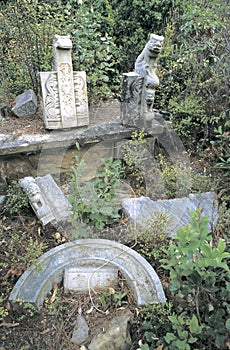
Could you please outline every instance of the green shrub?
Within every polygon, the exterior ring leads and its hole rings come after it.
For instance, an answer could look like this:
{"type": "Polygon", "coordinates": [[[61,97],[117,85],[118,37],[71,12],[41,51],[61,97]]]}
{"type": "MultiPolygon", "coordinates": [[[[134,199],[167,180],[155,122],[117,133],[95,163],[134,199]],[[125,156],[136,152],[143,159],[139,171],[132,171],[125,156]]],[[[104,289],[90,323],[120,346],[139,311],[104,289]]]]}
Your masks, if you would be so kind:
{"type": "MultiPolygon", "coordinates": [[[[162,260],[163,267],[169,271],[170,277],[170,288],[172,300],[177,313],[177,317],[172,319],[176,332],[172,332],[172,335],[165,339],[167,344],[178,346],[174,349],[190,349],[191,347],[185,346],[187,340],[192,336],[195,348],[200,348],[201,344],[205,344],[208,348],[213,344],[211,349],[221,349],[225,348],[229,326],[229,321],[228,317],[229,309],[229,290],[230,286],[229,281],[229,268],[226,262],[230,255],[226,250],[226,244],[223,239],[219,239],[214,243],[208,229],[208,217],[201,217],[201,210],[199,209],[195,212],[191,212],[191,223],[182,228],[178,229],[177,234],[173,239],[172,243],[167,250],[167,258],[162,260]],[[182,325],[180,318],[186,319],[191,333],[181,334],[175,325],[182,325]],[[179,335],[184,347],[179,347],[175,342],[179,335]]],[[[169,345],[168,349],[172,349],[169,345]]]]}
{"type": "Polygon", "coordinates": [[[7,194],[7,198],[4,210],[4,212],[13,215],[17,214],[28,208],[29,208],[29,203],[28,199],[26,195],[17,181],[13,180],[9,186],[8,185],[7,194]]]}
{"type": "Polygon", "coordinates": [[[84,162],[77,159],[77,166],[73,169],[72,180],[70,185],[72,192],[68,197],[68,199],[73,208],[73,215],[71,219],[74,229],[72,233],[73,237],[85,237],[91,235],[93,227],[99,229],[118,221],[120,217],[119,212],[121,205],[116,193],[119,185],[119,181],[121,170],[121,164],[119,160],[114,161],[110,159],[104,162],[102,168],[98,172],[95,178],[91,181],[86,182],[82,185],[81,175],[84,168],[84,162]]]}

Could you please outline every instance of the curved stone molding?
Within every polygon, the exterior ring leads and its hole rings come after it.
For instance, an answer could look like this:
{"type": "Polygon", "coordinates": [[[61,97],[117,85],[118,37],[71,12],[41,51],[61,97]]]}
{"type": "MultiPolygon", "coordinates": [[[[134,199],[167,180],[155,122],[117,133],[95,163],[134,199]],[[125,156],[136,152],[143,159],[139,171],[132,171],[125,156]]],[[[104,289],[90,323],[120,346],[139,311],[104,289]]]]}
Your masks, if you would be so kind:
{"type": "Polygon", "coordinates": [[[25,271],[14,287],[10,295],[9,300],[13,302],[21,301],[32,303],[39,307],[41,307],[45,298],[52,287],[54,283],[60,283],[63,278],[65,269],[72,267],[80,267],[91,266],[93,271],[105,266],[111,266],[117,268],[125,278],[128,285],[133,290],[138,305],[143,305],[149,303],[163,302],[166,300],[161,283],[156,273],[149,263],[139,254],[130,248],[117,242],[103,239],[81,239],[66,243],[50,250],[39,258],[35,264],[25,271]]]}

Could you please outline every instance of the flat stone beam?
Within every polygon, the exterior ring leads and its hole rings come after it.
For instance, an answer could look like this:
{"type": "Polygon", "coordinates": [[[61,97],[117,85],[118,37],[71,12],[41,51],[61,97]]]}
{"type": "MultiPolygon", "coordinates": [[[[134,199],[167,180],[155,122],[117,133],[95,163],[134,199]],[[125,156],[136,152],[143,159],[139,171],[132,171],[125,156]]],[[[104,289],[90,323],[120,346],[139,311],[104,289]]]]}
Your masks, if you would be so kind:
{"type": "Polygon", "coordinates": [[[9,300],[14,303],[14,307],[17,307],[17,302],[28,302],[41,307],[47,295],[52,289],[54,283],[59,283],[63,280],[65,269],[71,268],[92,267],[97,271],[106,266],[118,269],[126,279],[127,285],[133,290],[138,306],[150,303],[165,302],[166,298],[160,281],[155,271],[151,266],[140,254],[128,247],[114,241],[99,239],[80,239],[75,241],[67,243],[52,249],[40,257],[35,264],[28,269],[24,273],[17,282],[10,295],[9,300]]]}
{"type": "Polygon", "coordinates": [[[13,135],[0,133],[0,156],[32,152],[38,152],[45,149],[54,149],[74,146],[78,142],[81,146],[102,141],[107,139],[131,137],[132,134],[135,128],[122,126],[119,122],[106,122],[98,125],[87,127],[89,128],[76,129],[61,131],[53,131],[52,133],[40,134],[27,134],[16,137],[13,135]]]}

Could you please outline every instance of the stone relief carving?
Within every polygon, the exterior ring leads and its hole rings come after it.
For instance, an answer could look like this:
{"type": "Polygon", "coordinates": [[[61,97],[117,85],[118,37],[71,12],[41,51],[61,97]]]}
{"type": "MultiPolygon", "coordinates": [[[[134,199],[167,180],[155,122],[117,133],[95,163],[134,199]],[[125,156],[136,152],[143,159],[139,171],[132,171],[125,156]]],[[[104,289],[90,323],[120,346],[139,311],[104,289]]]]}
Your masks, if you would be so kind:
{"type": "Polygon", "coordinates": [[[53,215],[46,202],[42,195],[41,191],[34,178],[32,177],[26,177],[21,180],[20,179],[20,184],[23,189],[26,193],[29,199],[31,205],[38,218],[41,222],[44,227],[46,224],[55,220],[55,216],[53,215]]]}
{"type": "Polygon", "coordinates": [[[153,34],[151,34],[150,39],[141,53],[138,57],[135,64],[135,72],[127,73],[123,74],[122,89],[122,104],[121,111],[123,124],[147,127],[152,125],[155,116],[154,114],[153,107],[155,95],[155,90],[159,84],[159,79],[156,74],[156,70],[157,66],[156,62],[159,54],[162,48],[164,37],[153,34]]]}
{"type": "Polygon", "coordinates": [[[54,63],[54,72],[40,72],[41,87],[43,100],[43,110],[45,126],[48,129],[57,129],[74,127],[79,126],[84,126],[89,124],[86,76],[85,72],[73,72],[71,55],[72,43],[69,35],[67,36],[63,36],[55,35],[53,47],[54,63]]]}
{"type": "Polygon", "coordinates": [[[31,205],[36,215],[44,227],[48,223],[58,224],[65,223],[71,213],[71,209],[69,204],[64,194],[53,179],[51,175],[48,174],[42,177],[38,177],[34,178],[30,176],[24,178],[19,181],[20,185],[28,196],[31,205]]]}

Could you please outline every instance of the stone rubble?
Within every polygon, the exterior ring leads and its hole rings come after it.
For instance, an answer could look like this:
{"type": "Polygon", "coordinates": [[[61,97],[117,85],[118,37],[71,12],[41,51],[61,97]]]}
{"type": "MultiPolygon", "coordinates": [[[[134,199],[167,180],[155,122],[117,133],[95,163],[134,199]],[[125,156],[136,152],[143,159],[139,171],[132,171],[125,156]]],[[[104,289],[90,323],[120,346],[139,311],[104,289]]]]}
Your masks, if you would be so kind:
{"type": "Polygon", "coordinates": [[[75,326],[74,327],[72,335],[71,340],[74,344],[80,345],[85,342],[88,338],[89,334],[89,328],[87,323],[85,319],[82,315],[79,314],[77,317],[75,326]]]}

